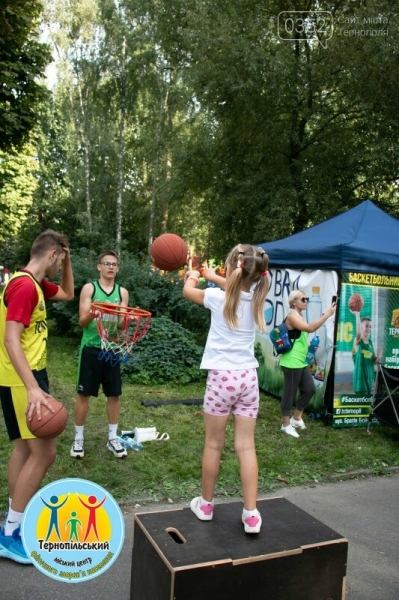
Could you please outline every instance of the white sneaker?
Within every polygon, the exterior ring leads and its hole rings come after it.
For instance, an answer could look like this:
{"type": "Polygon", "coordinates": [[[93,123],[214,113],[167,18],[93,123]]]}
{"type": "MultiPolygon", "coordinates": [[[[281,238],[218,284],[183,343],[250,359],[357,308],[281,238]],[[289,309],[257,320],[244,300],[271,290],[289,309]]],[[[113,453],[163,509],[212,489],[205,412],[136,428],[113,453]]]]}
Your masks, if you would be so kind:
{"type": "Polygon", "coordinates": [[[302,418],[299,420],[297,420],[292,417],[290,419],[290,423],[294,428],[298,428],[302,430],[306,429],[306,426],[302,418]]]}
{"type": "Polygon", "coordinates": [[[244,514],[242,514],[242,521],[244,525],[244,529],[246,533],[259,533],[261,528],[262,523],[262,519],[260,513],[256,509],[256,514],[250,516],[244,517],[244,514]]]}
{"type": "Polygon", "coordinates": [[[281,431],[282,431],[289,435],[293,437],[298,438],[300,437],[295,428],[290,424],[291,425],[286,426],[282,425],[281,427],[281,431]]]}
{"type": "Polygon", "coordinates": [[[127,456],[127,452],[125,448],[124,449],[117,438],[110,440],[108,440],[107,445],[108,450],[109,450],[118,458],[123,458],[127,456]]]}
{"type": "Polygon", "coordinates": [[[70,455],[71,457],[79,459],[84,457],[84,440],[82,439],[75,439],[72,446],[70,451],[70,455]]]}
{"type": "Polygon", "coordinates": [[[201,505],[201,497],[196,497],[191,501],[190,506],[191,510],[197,517],[199,519],[203,521],[208,521],[212,520],[214,507],[213,502],[207,502],[201,505]]]}

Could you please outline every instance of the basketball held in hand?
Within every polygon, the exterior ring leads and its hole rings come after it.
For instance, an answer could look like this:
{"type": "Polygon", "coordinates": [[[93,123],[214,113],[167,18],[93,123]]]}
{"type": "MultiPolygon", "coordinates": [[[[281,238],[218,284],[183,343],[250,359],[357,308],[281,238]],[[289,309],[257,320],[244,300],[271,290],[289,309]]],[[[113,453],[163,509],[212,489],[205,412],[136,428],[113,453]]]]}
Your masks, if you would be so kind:
{"type": "Polygon", "coordinates": [[[354,312],[360,312],[364,306],[364,302],[363,297],[359,294],[355,293],[350,296],[348,303],[349,309],[354,312]]]}
{"type": "Polygon", "coordinates": [[[175,234],[169,233],[165,233],[156,238],[153,243],[150,250],[150,255],[156,267],[165,271],[171,271],[181,268],[187,261],[188,249],[186,244],[182,238],[175,234]]]}
{"type": "Polygon", "coordinates": [[[31,433],[40,438],[49,439],[59,436],[64,430],[67,424],[68,419],[68,415],[67,411],[61,402],[54,400],[50,402],[55,412],[53,413],[45,406],[41,404],[41,420],[37,419],[36,407],[34,410],[32,418],[29,422],[27,418],[27,426],[31,433]]]}

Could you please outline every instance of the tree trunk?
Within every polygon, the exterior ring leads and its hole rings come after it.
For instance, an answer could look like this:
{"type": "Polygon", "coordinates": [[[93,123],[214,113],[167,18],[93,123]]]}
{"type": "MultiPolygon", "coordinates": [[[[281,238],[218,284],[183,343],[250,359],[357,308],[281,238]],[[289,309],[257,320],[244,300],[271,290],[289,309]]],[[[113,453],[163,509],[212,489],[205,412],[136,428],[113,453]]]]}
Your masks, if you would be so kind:
{"type": "Polygon", "coordinates": [[[119,133],[118,156],[118,180],[117,189],[116,212],[116,241],[117,251],[119,251],[121,246],[122,233],[122,216],[123,202],[124,180],[124,158],[125,140],[124,135],[125,131],[126,111],[126,90],[125,67],[126,43],[125,38],[123,41],[120,86],[120,112],[119,133]]]}
{"type": "MultiPolygon", "coordinates": [[[[75,122],[80,142],[82,147],[83,153],[84,178],[85,186],[85,199],[86,205],[87,227],[89,233],[92,233],[91,197],[90,188],[90,165],[89,146],[85,130],[85,125],[86,117],[84,104],[80,84],[78,85],[80,112],[80,117],[75,115],[75,122]]],[[[75,113],[71,86],[69,95],[73,113],[75,113]]]]}
{"type": "Polygon", "coordinates": [[[163,130],[163,124],[164,114],[167,108],[169,91],[169,87],[167,87],[164,99],[161,96],[156,135],[156,143],[154,164],[152,192],[151,205],[149,229],[148,248],[150,251],[154,236],[154,228],[155,214],[157,190],[159,166],[161,155],[161,146],[163,130]]]}
{"type": "Polygon", "coordinates": [[[289,136],[290,151],[289,158],[289,168],[291,181],[295,194],[295,204],[293,208],[294,233],[301,231],[309,225],[309,212],[306,200],[303,182],[303,172],[301,160],[301,154],[303,150],[303,143],[307,124],[313,109],[313,95],[309,45],[306,39],[300,40],[295,40],[294,57],[295,55],[296,83],[295,87],[297,91],[296,104],[292,111],[291,118],[291,128],[289,136]],[[300,74],[303,69],[301,62],[306,56],[306,74],[307,88],[305,92],[303,90],[299,91],[300,87],[300,74]],[[301,96],[304,92],[306,96],[305,102],[301,96]],[[305,44],[304,51],[300,44],[305,44]]]}

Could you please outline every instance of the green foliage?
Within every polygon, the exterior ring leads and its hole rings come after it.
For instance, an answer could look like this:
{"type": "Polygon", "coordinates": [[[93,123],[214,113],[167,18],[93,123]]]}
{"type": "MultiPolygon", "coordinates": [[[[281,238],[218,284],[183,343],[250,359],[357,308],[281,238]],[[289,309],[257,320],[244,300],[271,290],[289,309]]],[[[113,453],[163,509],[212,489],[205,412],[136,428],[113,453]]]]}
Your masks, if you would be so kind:
{"type": "MultiPolygon", "coordinates": [[[[126,460],[116,460],[106,448],[107,422],[104,395],[91,399],[85,430],[85,459],[72,462],[69,453],[74,434],[73,412],[76,378],[76,340],[53,336],[51,332],[48,343],[48,368],[51,393],[66,405],[69,415],[67,429],[57,440],[57,458],[44,479],[43,485],[63,478],[78,477],[91,480],[106,488],[118,502],[125,504],[168,501],[186,501],[200,492],[201,460],[204,441],[203,415],[201,406],[178,404],[163,405],[155,407],[143,406],[141,400],[183,400],[189,398],[203,399],[204,382],[187,384],[135,385],[125,382],[121,399],[120,429],[154,426],[160,432],[168,431],[171,440],[164,443],[147,442],[141,452],[128,451],[126,460]]],[[[326,426],[320,421],[306,420],[307,429],[301,435],[300,442],[281,433],[280,403],[275,399],[261,393],[260,412],[256,428],[256,446],[259,464],[259,495],[290,486],[310,484],[316,480],[321,483],[359,476],[359,470],[366,475],[389,475],[390,468],[399,465],[398,449],[399,433],[394,429],[384,426],[373,426],[372,435],[368,435],[365,427],[338,429],[326,426]]],[[[216,491],[217,498],[236,496],[241,494],[238,462],[234,450],[234,429],[231,421],[226,431],[226,439],[216,491]]],[[[5,510],[8,505],[7,481],[7,462],[13,446],[9,443],[3,419],[0,419],[0,477],[3,484],[0,488],[0,509],[5,510]]]]}
{"type": "MultiPolygon", "coordinates": [[[[399,6],[391,0],[333,3],[331,10],[334,26],[327,46],[314,37],[314,28],[301,29],[297,40],[279,38],[279,13],[302,8],[296,2],[250,0],[178,0],[164,2],[143,0],[61,2],[45,0],[49,37],[57,47],[57,83],[41,124],[41,135],[37,135],[38,185],[29,215],[15,245],[25,251],[29,237],[46,227],[63,228],[74,246],[95,249],[109,237],[121,239],[121,247],[136,255],[147,252],[149,240],[167,230],[185,237],[191,253],[222,260],[238,241],[257,243],[289,235],[344,211],[368,197],[392,215],[398,215],[397,166],[399,157],[399,118],[395,103],[399,93],[399,56],[396,38],[399,6]],[[370,28],[372,35],[345,35],[350,22],[354,29],[370,28]],[[389,35],[375,34],[386,29],[389,35]]],[[[320,2],[306,3],[306,11],[317,13],[320,2]]],[[[150,304],[153,291],[139,301],[150,304]]],[[[178,307],[176,319],[182,322],[183,309],[178,307]]],[[[163,302],[161,290],[155,291],[156,298],[163,302]]],[[[17,197],[24,195],[18,182],[17,197]]],[[[18,211],[13,219],[21,221],[18,211]]]]}
{"type": "Polygon", "coordinates": [[[34,37],[37,32],[38,19],[42,6],[41,1],[31,0],[3,0],[0,12],[0,149],[7,150],[21,145],[26,139],[37,120],[36,106],[39,101],[46,97],[46,89],[37,83],[37,78],[43,75],[46,64],[50,61],[50,54],[47,46],[38,42],[34,37]]]}
{"type": "MultiPolygon", "coordinates": [[[[182,279],[173,274],[162,274],[156,270],[152,270],[148,258],[141,259],[124,252],[121,259],[121,269],[116,281],[129,290],[129,305],[139,307],[152,313],[153,318],[149,332],[134,348],[132,360],[124,369],[125,376],[131,382],[148,384],[180,381],[185,383],[201,379],[202,375],[199,366],[203,350],[194,339],[204,342],[209,326],[209,311],[182,298],[182,279]]],[[[78,320],[80,290],[84,284],[98,278],[97,263],[97,253],[86,249],[71,253],[75,283],[75,297],[72,301],[48,303],[48,316],[56,333],[68,336],[81,336],[82,332],[78,320]]]]}
{"type": "Polygon", "coordinates": [[[149,385],[161,385],[167,383],[188,383],[205,379],[203,373],[199,368],[202,353],[202,349],[196,342],[192,333],[172,321],[168,317],[163,316],[152,319],[148,333],[134,347],[132,356],[129,362],[123,366],[123,378],[130,383],[149,385]]]}
{"type": "Polygon", "coordinates": [[[208,330],[210,321],[209,312],[203,308],[186,300],[182,296],[183,280],[177,272],[165,273],[152,269],[149,259],[145,257],[138,257],[128,253],[122,253],[121,266],[118,281],[129,290],[129,304],[150,311],[154,317],[165,316],[189,329],[198,335],[203,336],[208,330]]]}
{"type": "MultiPolygon", "coordinates": [[[[209,236],[218,257],[240,240],[256,242],[275,239],[303,229],[353,206],[366,197],[379,201],[383,207],[397,213],[397,193],[394,189],[398,156],[397,140],[399,121],[392,105],[398,91],[398,48],[395,42],[397,7],[390,2],[333,3],[334,32],[327,48],[321,45],[310,32],[304,30],[293,41],[279,39],[279,12],[299,9],[298,3],[284,3],[279,0],[266,3],[253,0],[188,2],[177,0],[162,11],[161,3],[151,2],[150,13],[164,53],[173,55],[176,62],[187,64],[187,70],[182,69],[181,77],[187,79],[198,104],[198,111],[192,118],[190,139],[174,168],[174,175],[186,188],[186,193],[196,190],[199,210],[209,225],[209,236]],[[372,27],[374,35],[351,37],[345,36],[345,19],[352,19],[359,29],[377,14],[379,23],[372,27]],[[375,30],[389,27],[389,35],[377,38],[375,30]],[[380,78],[388,78],[390,82],[387,87],[380,78]]],[[[319,2],[307,2],[306,11],[319,10],[319,2]]]]}
{"type": "Polygon", "coordinates": [[[17,234],[26,221],[34,197],[34,193],[37,187],[37,183],[34,174],[38,167],[34,154],[35,150],[32,144],[26,144],[19,153],[13,152],[6,153],[0,150],[0,212],[1,216],[0,225],[0,248],[11,237],[17,234]]]}
{"type": "MultiPolygon", "coordinates": [[[[75,296],[73,300],[66,302],[47,302],[47,309],[48,318],[54,321],[53,326],[56,333],[64,335],[81,336],[82,330],[78,324],[79,314],[79,297],[81,289],[84,284],[94,279],[98,278],[98,272],[96,268],[97,261],[97,257],[95,253],[85,248],[83,248],[77,252],[72,251],[71,254],[72,265],[74,274],[75,296]]],[[[59,284],[59,276],[55,281],[59,284]]]]}
{"type": "MultiPolygon", "coordinates": [[[[153,270],[148,257],[138,257],[127,252],[122,252],[120,271],[117,276],[117,282],[129,291],[129,305],[139,307],[152,313],[153,317],[165,316],[193,332],[202,343],[208,330],[210,320],[209,311],[184,299],[182,295],[183,280],[175,273],[163,274],[157,270],[153,270]]],[[[97,263],[97,255],[106,248],[112,249],[115,245],[103,239],[103,245],[98,247],[97,252],[84,248],[71,252],[75,284],[75,299],[69,302],[48,303],[48,317],[55,320],[56,331],[61,334],[68,335],[81,335],[81,330],[78,324],[78,311],[80,291],[84,284],[98,278],[97,263]]]]}

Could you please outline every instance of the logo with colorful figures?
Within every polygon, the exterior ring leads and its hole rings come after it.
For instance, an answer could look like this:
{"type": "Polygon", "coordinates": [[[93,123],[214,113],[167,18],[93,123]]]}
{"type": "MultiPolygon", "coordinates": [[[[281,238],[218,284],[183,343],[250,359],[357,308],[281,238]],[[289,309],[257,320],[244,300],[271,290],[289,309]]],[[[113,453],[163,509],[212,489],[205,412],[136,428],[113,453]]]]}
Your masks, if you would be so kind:
{"type": "Polygon", "coordinates": [[[39,490],[31,500],[26,508],[21,528],[22,540],[26,551],[35,566],[47,576],[60,581],[76,583],[86,581],[99,575],[109,568],[116,560],[123,546],[124,538],[124,518],[118,505],[108,491],[93,482],[76,478],[70,478],[56,481],[39,490]]]}

